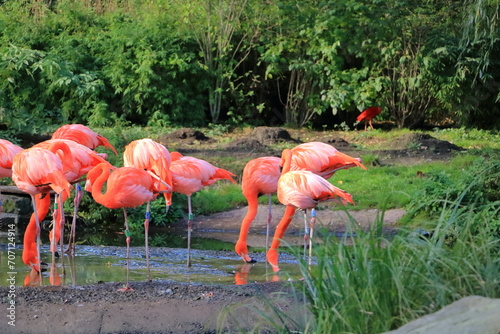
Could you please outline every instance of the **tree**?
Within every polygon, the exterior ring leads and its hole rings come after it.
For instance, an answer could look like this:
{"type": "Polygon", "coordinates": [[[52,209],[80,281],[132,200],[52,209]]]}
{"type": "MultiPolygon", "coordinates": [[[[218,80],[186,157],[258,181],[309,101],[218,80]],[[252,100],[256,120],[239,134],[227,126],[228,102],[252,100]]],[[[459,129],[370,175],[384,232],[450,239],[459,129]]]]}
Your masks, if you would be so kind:
{"type": "Polygon", "coordinates": [[[278,1],[276,5],[278,9],[276,25],[267,32],[266,50],[261,57],[267,66],[266,73],[266,78],[270,80],[276,78],[278,90],[282,84],[285,89],[282,94],[281,89],[278,94],[280,102],[284,108],[284,120],[287,125],[294,127],[301,127],[309,123],[317,114],[321,114],[327,106],[321,101],[320,94],[322,81],[321,76],[322,66],[318,64],[317,30],[315,30],[318,16],[325,8],[317,1],[292,2],[278,1]]]}
{"type": "Polygon", "coordinates": [[[28,127],[35,132],[39,128],[55,122],[65,122],[75,110],[98,108],[99,102],[98,96],[103,87],[102,81],[93,72],[85,72],[79,73],[75,71],[74,66],[57,55],[36,50],[22,48],[11,46],[2,50],[3,54],[0,60],[0,103],[1,109],[0,120],[8,126],[20,130],[28,127]]]}
{"type": "Polygon", "coordinates": [[[464,15],[462,23],[462,29],[463,33],[460,45],[461,51],[458,61],[457,72],[457,77],[460,87],[459,94],[456,98],[457,109],[460,122],[464,125],[470,125],[490,129],[500,128],[500,19],[500,3],[496,0],[464,0],[464,15]]]}
{"type": "Polygon", "coordinates": [[[251,46],[259,36],[259,19],[263,12],[254,7],[259,4],[250,0],[198,0],[185,3],[183,11],[184,15],[180,21],[185,25],[185,30],[191,32],[198,44],[200,52],[203,58],[203,63],[210,78],[210,83],[208,87],[208,97],[211,119],[213,123],[217,123],[220,117],[223,97],[228,87],[228,83],[233,79],[237,69],[247,58],[251,51],[251,46]]]}

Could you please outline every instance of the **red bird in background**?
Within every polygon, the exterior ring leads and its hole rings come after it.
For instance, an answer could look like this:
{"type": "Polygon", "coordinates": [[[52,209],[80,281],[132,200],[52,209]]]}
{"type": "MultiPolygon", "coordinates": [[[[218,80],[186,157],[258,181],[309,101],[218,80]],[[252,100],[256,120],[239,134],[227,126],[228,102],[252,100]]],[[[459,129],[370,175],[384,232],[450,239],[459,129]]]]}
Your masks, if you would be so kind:
{"type": "Polygon", "coordinates": [[[364,129],[366,132],[367,128],[367,124],[372,128],[370,129],[374,129],[373,125],[372,124],[372,119],[382,112],[382,108],[377,106],[373,106],[366,109],[357,117],[357,121],[359,122],[364,121],[364,129]]]}

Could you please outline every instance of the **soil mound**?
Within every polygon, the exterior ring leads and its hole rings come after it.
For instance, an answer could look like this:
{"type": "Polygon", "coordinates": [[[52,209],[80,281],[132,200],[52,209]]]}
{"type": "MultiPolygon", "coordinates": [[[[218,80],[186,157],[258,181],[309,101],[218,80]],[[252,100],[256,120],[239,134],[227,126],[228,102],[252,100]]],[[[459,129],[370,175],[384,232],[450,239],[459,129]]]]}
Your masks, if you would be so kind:
{"type": "Polygon", "coordinates": [[[331,145],[337,149],[342,150],[351,149],[352,147],[349,142],[339,137],[322,137],[324,138],[319,138],[317,141],[323,142],[331,145]]]}
{"type": "Polygon", "coordinates": [[[172,141],[181,141],[187,144],[192,144],[198,141],[202,141],[207,142],[212,139],[208,137],[200,131],[190,128],[181,128],[166,135],[159,138],[158,141],[164,145],[168,145],[172,141]]]}
{"type": "Polygon", "coordinates": [[[263,144],[259,141],[255,139],[247,138],[242,138],[240,139],[236,139],[229,143],[226,147],[226,149],[234,151],[240,150],[261,151],[265,151],[267,150],[267,146],[263,144]]]}
{"type": "Polygon", "coordinates": [[[282,128],[272,127],[257,127],[250,133],[249,137],[259,142],[264,145],[270,144],[278,142],[291,141],[297,142],[297,140],[293,139],[288,131],[282,128]]]}
{"type": "Polygon", "coordinates": [[[401,150],[414,148],[420,150],[427,150],[432,151],[436,153],[441,153],[455,151],[464,151],[465,149],[458,146],[452,143],[447,141],[439,140],[427,134],[421,133],[409,133],[401,136],[392,142],[392,147],[395,149],[399,149],[401,150]]]}

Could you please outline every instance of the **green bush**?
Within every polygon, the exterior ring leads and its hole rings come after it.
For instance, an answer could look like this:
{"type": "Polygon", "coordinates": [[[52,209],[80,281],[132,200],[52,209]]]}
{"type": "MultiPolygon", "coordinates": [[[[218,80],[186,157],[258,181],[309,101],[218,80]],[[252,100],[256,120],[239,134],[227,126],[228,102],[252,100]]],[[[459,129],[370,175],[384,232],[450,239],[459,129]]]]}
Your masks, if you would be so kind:
{"type": "MultiPolygon", "coordinates": [[[[459,178],[452,177],[445,171],[427,174],[421,188],[413,198],[408,207],[410,216],[414,216],[422,212],[425,212],[436,215],[443,215],[450,216],[452,212],[471,209],[472,208],[477,213],[481,213],[481,216],[490,217],[488,229],[498,236],[500,236],[499,219],[497,214],[499,209],[497,208],[500,201],[499,183],[500,177],[500,160],[495,157],[483,158],[481,157],[476,159],[470,166],[462,170],[459,178]]],[[[461,219],[457,219],[456,224],[466,224],[461,219]]]]}

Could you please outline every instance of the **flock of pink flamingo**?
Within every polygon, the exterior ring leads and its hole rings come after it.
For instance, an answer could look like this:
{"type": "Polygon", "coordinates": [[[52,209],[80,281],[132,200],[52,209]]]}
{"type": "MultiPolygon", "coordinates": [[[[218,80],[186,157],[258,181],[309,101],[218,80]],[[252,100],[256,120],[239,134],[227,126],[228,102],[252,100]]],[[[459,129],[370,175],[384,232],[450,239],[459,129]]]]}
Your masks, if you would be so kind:
{"type": "MultiPolygon", "coordinates": [[[[148,235],[150,212],[150,202],[160,194],[165,197],[167,212],[172,202],[172,192],[185,194],[188,199],[187,265],[190,266],[190,242],[193,215],[191,205],[192,194],[220,180],[228,180],[235,184],[235,174],[214,166],[207,161],[169,151],[165,146],[148,138],[133,141],[126,146],[123,155],[123,167],[115,167],[107,161],[107,155],[94,151],[96,147],[103,146],[118,154],[109,141],[86,126],[79,124],[68,124],[54,131],[51,139],[24,149],[6,140],[0,140],[0,177],[11,177],[18,188],[31,196],[33,212],[24,235],[22,261],[31,268],[30,276],[41,276],[40,237],[40,223],[50,211],[50,193],[54,193],[53,225],[49,236],[53,262],[58,253],[58,245],[63,253],[64,212],[63,207],[71,191],[75,191],[74,210],[67,254],[74,255],[75,219],[82,193],[80,182],[85,181],[85,188],[96,202],[110,209],[123,209],[127,252],[127,278],[123,290],[130,290],[129,279],[129,259],[130,237],[126,208],[134,208],[146,204],[145,223],[145,247],[148,276],[150,281],[148,235]]],[[[270,247],[267,251],[267,260],[275,272],[279,271],[278,247],[296,211],[303,210],[305,227],[304,248],[309,240],[310,253],[315,217],[315,207],[322,201],[336,201],[344,205],[353,204],[352,195],[334,186],[328,180],[337,170],[359,167],[366,169],[359,158],[354,158],[340,152],[330,145],[322,142],[309,142],[283,151],[281,157],[262,157],[248,161],[243,171],[241,187],[248,204],[248,210],[241,224],[239,237],[235,245],[235,252],[247,263],[255,262],[248,254],[247,237],[251,224],[258,212],[258,198],[266,194],[269,200],[266,239],[267,248],[270,231],[272,195],[276,193],[279,201],[286,206],[285,212],[277,227],[270,247]],[[311,210],[311,220],[307,223],[307,210],[311,210]]]]}

